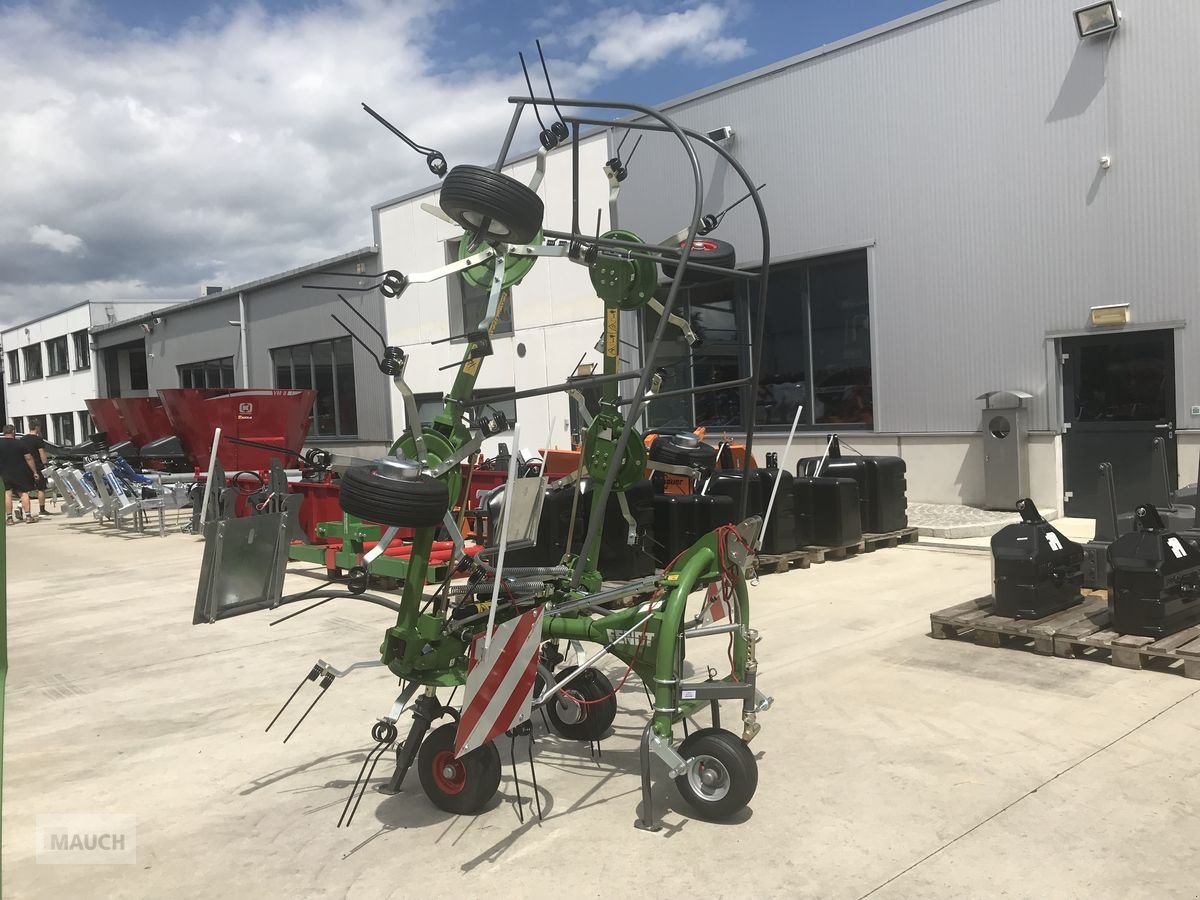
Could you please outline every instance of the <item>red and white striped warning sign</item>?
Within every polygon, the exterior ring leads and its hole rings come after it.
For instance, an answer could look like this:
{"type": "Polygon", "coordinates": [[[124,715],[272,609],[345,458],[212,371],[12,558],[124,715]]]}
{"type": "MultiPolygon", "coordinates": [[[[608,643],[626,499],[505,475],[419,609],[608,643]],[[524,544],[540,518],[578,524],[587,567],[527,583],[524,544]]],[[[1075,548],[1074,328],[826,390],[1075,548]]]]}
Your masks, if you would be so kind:
{"type": "Polygon", "coordinates": [[[541,638],[541,623],[543,611],[540,607],[496,627],[488,650],[483,651],[482,636],[475,641],[472,665],[468,674],[463,705],[456,735],[455,754],[456,758],[483,745],[528,719],[532,703],[541,638]]]}

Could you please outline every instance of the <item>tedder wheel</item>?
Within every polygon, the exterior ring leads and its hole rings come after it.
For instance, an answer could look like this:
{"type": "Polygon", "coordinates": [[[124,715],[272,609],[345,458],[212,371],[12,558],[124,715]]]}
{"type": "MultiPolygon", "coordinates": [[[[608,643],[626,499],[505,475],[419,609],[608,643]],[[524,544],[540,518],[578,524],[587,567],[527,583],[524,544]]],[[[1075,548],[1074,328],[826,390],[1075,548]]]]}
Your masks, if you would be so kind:
{"type": "MultiPolygon", "coordinates": [[[[692,249],[688,261],[722,268],[733,269],[736,264],[736,255],[734,245],[708,237],[697,237],[692,244],[692,249]]],[[[722,276],[713,273],[689,269],[683,272],[683,284],[705,283],[720,280],[722,276]]],[[[664,276],[669,279],[674,278],[678,267],[675,263],[664,260],[661,265],[664,276]]],[[[680,243],[681,251],[686,243],[680,243]]]]}
{"type": "Polygon", "coordinates": [[[673,465],[690,466],[707,472],[716,467],[717,457],[717,449],[711,445],[699,440],[694,434],[685,433],[658,437],[650,447],[647,457],[652,461],[673,465]]]}
{"type": "Polygon", "coordinates": [[[425,474],[413,478],[399,479],[381,475],[369,465],[349,467],[343,475],[340,483],[339,502],[344,512],[371,522],[386,526],[418,528],[432,527],[441,523],[449,506],[449,494],[445,483],[425,474]]]}
{"type": "Polygon", "coordinates": [[[443,211],[469,233],[478,233],[484,240],[514,244],[524,244],[533,240],[541,229],[545,206],[537,193],[517,180],[488,168],[470,165],[459,165],[450,170],[442,182],[439,203],[443,211]]]}
{"type": "Polygon", "coordinates": [[[701,818],[714,821],[727,819],[745,807],[755,793],[758,779],[757,763],[747,744],[732,732],[717,728],[706,728],[692,733],[679,747],[679,753],[689,764],[687,770],[674,780],[683,798],[701,818]]]}
{"type": "MultiPolygon", "coordinates": [[[[556,733],[570,740],[592,741],[599,740],[608,730],[615,718],[617,705],[614,688],[608,678],[599,670],[589,667],[546,705],[551,724],[556,733]]],[[[556,676],[556,681],[560,682],[578,669],[575,665],[562,669],[556,676]]]]}
{"type": "Polygon", "coordinates": [[[444,811],[460,815],[470,815],[479,812],[492,798],[498,789],[501,777],[501,759],[495,744],[490,742],[455,759],[454,750],[457,725],[451,722],[431,731],[420,746],[417,763],[420,781],[423,789],[433,804],[444,811]]]}

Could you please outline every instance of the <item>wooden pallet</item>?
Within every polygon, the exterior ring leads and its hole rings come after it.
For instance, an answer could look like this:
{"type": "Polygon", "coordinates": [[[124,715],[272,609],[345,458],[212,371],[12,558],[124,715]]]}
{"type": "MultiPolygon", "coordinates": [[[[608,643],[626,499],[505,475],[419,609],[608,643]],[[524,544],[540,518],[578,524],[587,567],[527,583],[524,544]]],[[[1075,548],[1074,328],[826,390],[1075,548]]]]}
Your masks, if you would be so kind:
{"type": "Polygon", "coordinates": [[[791,568],[807,569],[814,563],[820,564],[830,560],[839,560],[861,553],[873,552],[879,549],[893,548],[902,544],[915,543],[918,539],[918,530],[914,528],[906,528],[897,531],[879,534],[864,534],[859,541],[839,547],[807,546],[787,554],[767,555],[759,555],[760,574],[787,572],[791,568]]]}
{"type": "Polygon", "coordinates": [[[1031,645],[1034,651],[1043,655],[1052,655],[1056,652],[1055,637],[1059,630],[1094,616],[1099,610],[1106,610],[1106,599],[1101,596],[1086,596],[1083,602],[1068,609],[1037,620],[1017,619],[993,615],[994,599],[990,596],[980,598],[931,614],[931,634],[934,638],[943,639],[972,637],[977,644],[994,647],[1016,644],[1031,645]]]}
{"type": "Polygon", "coordinates": [[[1174,634],[1161,638],[1119,634],[1109,628],[1110,620],[1106,606],[1087,619],[1060,630],[1054,637],[1054,654],[1064,658],[1107,658],[1112,665],[1132,669],[1142,669],[1148,662],[1162,660],[1166,663],[1155,662],[1155,666],[1181,672],[1186,677],[1200,680],[1200,625],[1184,629],[1174,634]]]}

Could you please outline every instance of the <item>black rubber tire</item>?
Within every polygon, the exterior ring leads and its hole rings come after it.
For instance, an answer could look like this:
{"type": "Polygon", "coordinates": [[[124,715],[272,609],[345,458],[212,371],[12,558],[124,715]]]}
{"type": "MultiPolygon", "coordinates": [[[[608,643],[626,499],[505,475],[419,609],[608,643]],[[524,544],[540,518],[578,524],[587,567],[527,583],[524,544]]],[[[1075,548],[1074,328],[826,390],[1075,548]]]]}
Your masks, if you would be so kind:
{"type": "Polygon", "coordinates": [[[347,469],[340,480],[339,501],[344,512],[370,522],[386,526],[416,528],[433,527],[441,523],[449,507],[449,495],[446,483],[424,474],[413,480],[400,480],[379,476],[368,466],[356,466],[347,469]]]}
{"type": "Polygon", "coordinates": [[[480,234],[485,241],[524,245],[533,240],[541,229],[544,215],[544,203],[537,193],[517,180],[488,168],[470,165],[459,165],[450,170],[443,180],[439,200],[440,208],[467,232],[474,235],[483,221],[490,220],[490,224],[480,234]]]}
{"type": "Polygon", "coordinates": [[[758,780],[757,761],[746,743],[733,733],[723,729],[710,727],[692,733],[679,747],[679,753],[686,760],[707,756],[719,766],[721,779],[713,788],[715,793],[707,793],[708,789],[694,785],[694,774],[691,769],[676,777],[675,781],[682,797],[701,819],[719,821],[727,819],[745,807],[755,794],[758,780]]]}
{"type": "MultiPolygon", "coordinates": [[[[609,679],[599,670],[589,667],[563,691],[587,702],[583,707],[585,715],[581,721],[573,723],[564,722],[560,716],[556,697],[545,706],[552,729],[559,735],[570,740],[597,741],[607,733],[615,718],[617,705],[614,688],[609,679]]],[[[579,668],[571,665],[556,673],[556,681],[560,682],[579,668]]]]}
{"type": "Polygon", "coordinates": [[[679,446],[671,436],[663,436],[655,440],[648,452],[648,458],[652,461],[670,465],[687,466],[700,469],[705,472],[710,472],[715,466],[717,458],[716,448],[702,441],[697,447],[679,446]]]}
{"type": "MultiPolygon", "coordinates": [[[[736,265],[736,252],[732,244],[709,237],[697,237],[693,242],[693,248],[688,261],[732,270],[736,265]]],[[[723,276],[713,273],[695,270],[689,267],[684,271],[682,284],[695,284],[712,282],[722,280],[723,276]]],[[[674,262],[664,261],[660,264],[664,275],[668,279],[673,279],[678,267],[674,262]]],[[[681,242],[680,250],[686,245],[681,242]]]]}
{"type": "Polygon", "coordinates": [[[502,767],[500,755],[494,743],[490,742],[465,754],[457,760],[453,759],[457,727],[457,723],[447,723],[430,732],[419,748],[417,760],[418,775],[423,789],[432,803],[440,809],[458,815],[472,815],[480,812],[495,795],[500,784],[502,767]],[[447,767],[454,770],[453,776],[447,777],[443,772],[447,767]]]}

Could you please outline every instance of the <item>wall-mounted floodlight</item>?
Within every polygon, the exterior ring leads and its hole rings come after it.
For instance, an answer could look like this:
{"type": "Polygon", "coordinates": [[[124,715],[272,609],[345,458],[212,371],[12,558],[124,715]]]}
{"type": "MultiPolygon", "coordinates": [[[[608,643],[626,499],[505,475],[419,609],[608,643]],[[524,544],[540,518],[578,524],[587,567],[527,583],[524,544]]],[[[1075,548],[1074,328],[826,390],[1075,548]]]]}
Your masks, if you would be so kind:
{"type": "Polygon", "coordinates": [[[1122,17],[1113,0],[1106,0],[1106,2],[1092,4],[1074,11],[1074,17],[1080,39],[1113,32],[1119,27],[1122,17]]]}
{"type": "Polygon", "coordinates": [[[710,130],[706,133],[706,137],[715,142],[720,143],[732,139],[735,133],[732,126],[726,125],[715,129],[710,130]]]}
{"type": "Polygon", "coordinates": [[[1127,325],[1131,322],[1130,303],[1118,304],[1092,307],[1090,311],[1090,320],[1093,327],[1118,327],[1127,325]]]}

